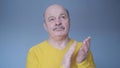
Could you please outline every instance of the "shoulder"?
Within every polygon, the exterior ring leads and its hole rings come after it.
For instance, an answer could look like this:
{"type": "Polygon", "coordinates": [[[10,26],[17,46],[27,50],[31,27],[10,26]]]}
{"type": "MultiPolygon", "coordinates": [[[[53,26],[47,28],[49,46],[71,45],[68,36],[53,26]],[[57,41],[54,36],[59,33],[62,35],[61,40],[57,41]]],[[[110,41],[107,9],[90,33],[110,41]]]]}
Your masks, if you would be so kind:
{"type": "Polygon", "coordinates": [[[37,51],[41,49],[46,43],[46,39],[45,41],[41,41],[43,42],[37,44],[33,46],[29,49],[29,52],[37,51]]]}

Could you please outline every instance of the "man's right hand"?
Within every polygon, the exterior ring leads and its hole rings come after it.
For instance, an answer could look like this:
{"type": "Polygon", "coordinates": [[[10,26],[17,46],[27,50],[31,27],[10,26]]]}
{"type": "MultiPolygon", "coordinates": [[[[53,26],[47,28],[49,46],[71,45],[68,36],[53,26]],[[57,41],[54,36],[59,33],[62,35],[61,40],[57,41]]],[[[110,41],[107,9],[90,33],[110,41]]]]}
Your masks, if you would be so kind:
{"type": "Polygon", "coordinates": [[[77,42],[75,41],[71,46],[69,49],[66,53],[63,59],[62,66],[65,68],[70,68],[71,63],[72,55],[75,49],[76,45],[77,42]]]}

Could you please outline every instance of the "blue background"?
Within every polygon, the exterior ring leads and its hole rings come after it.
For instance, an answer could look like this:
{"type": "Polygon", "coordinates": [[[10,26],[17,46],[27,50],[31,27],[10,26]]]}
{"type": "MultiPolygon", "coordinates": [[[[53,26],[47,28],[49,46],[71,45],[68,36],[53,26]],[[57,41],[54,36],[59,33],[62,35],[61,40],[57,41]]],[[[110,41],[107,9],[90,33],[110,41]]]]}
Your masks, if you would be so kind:
{"type": "Polygon", "coordinates": [[[91,44],[91,48],[94,58],[97,68],[120,68],[120,35],[120,0],[58,0],[9,0],[0,0],[0,68],[25,68],[26,64],[26,58],[29,48],[30,48],[35,45],[46,39],[47,39],[48,36],[43,27],[43,13],[45,9],[47,6],[55,3],[60,4],[64,6],[69,10],[71,18],[71,22],[70,37],[80,41],[84,40],[87,36],[91,36],[92,38],[91,44]]]}

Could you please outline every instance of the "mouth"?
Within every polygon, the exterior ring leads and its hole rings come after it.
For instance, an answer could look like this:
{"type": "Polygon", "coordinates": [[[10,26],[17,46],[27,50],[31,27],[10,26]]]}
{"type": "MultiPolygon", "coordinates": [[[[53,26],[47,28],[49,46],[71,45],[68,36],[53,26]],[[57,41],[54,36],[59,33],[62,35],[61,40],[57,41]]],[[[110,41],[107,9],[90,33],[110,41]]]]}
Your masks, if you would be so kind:
{"type": "Polygon", "coordinates": [[[52,30],[54,31],[62,31],[66,28],[62,26],[61,27],[57,27],[52,30]]]}
{"type": "Polygon", "coordinates": [[[57,29],[54,31],[63,31],[65,29],[57,29]]]}

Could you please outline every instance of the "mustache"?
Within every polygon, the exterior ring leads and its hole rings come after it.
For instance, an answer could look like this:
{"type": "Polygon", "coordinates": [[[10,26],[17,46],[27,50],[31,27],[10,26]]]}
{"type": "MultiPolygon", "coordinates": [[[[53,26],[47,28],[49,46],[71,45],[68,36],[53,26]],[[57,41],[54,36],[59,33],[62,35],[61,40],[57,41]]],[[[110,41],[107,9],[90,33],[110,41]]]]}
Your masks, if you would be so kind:
{"type": "Polygon", "coordinates": [[[65,27],[63,26],[55,26],[57,27],[53,28],[53,32],[54,31],[58,29],[65,29],[65,27]]]}

